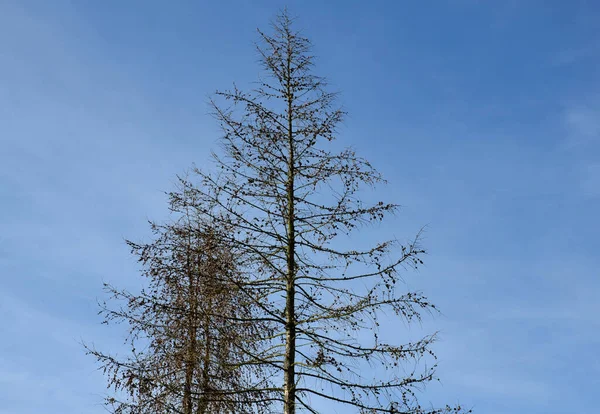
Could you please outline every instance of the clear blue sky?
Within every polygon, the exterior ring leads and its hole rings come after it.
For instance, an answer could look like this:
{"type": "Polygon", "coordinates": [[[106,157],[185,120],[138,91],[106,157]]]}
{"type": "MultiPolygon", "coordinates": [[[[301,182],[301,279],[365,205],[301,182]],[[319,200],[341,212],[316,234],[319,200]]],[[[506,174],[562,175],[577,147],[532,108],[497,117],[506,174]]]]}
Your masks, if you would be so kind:
{"type": "MultiPolygon", "coordinates": [[[[595,1],[471,0],[421,1],[337,1],[289,1],[290,12],[299,16],[299,24],[314,41],[319,58],[316,72],[329,77],[349,113],[339,141],[352,146],[382,171],[391,184],[383,191],[387,199],[405,205],[401,214],[382,229],[407,238],[422,225],[429,225],[424,243],[430,252],[425,269],[405,276],[411,287],[423,290],[445,313],[422,324],[425,332],[441,330],[441,340],[436,345],[441,383],[429,386],[423,401],[462,403],[483,414],[554,414],[596,412],[600,375],[600,279],[600,3],[595,1]]],[[[204,167],[219,133],[205,103],[212,90],[255,81],[259,72],[252,46],[256,27],[263,27],[285,3],[274,1],[153,1],[1,0],[0,5],[0,367],[0,414],[58,413],[62,414],[103,413],[104,379],[78,343],[84,338],[107,348],[121,344],[120,332],[99,325],[95,304],[104,279],[128,288],[138,285],[135,261],[129,255],[122,238],[143,239],[149,235],[146,220],[166,217],[165,191],[172,189],[174,177],[195,162],[204,167]]]]}

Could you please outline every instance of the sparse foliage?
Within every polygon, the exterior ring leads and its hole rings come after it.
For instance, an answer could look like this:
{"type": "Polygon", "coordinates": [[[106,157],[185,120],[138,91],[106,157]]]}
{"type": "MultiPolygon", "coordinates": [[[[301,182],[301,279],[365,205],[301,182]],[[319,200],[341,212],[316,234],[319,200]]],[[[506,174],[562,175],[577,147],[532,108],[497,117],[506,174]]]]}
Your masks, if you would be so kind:
{"type": "Polygon", "coordinates": [[[181,181],[196,213],[232,231],[225,234],[244,275],[238,285],[240,292],[255,303],[258,312],[253,316],[257,322],[266,323],[272,331],[262,333],[254,351],[244,354],[247,361],[274,373],[273,378],[281,384],[276,389],[255,387],[253,391],[274,391],[283,404],[284,414],[294,414],[298,410],[316,413],[324,400],[361,413],[427,413],[460,412],[460,407],[427,409],[418,404],[415,391],[434,378],[435,364],[428,367],[417,362],[433,356],[430,346],[436,337],[427,336],[415,342],[401,345],[385,343],[379,339],[377,327],[381,312],[391,313],[408,322],[419,320],[422,312],[436,310],[420,293],[401,292],[399,271],[419,266],[424,252],[417,237],[412,243],[402,244],[393,238],[364,249],[344,249],[336,242],[363,225],[379,221],[397,209],[397,205],[380,202],[369,205],[361,200],[358,190],[384,182],[383,177],[366,161],[349,148],[338,152],[332,150],[337,127],[346,114],[335,105],[336,94],[328,91],[325,80],[313,74],[314,61],[309,40],[293,29],[293,23],[285,11],[275,21],[271,35],[260,31],[260,42],[257,48],[265,75],[253,90],[244,92],[236,87],[229,91],[218,92],[212,102],[214,113],[222,128],[222,154],[214,156],[219,173],[213,174],[196,169],[200,182],[181,181]]]}
{"type": "Polygon", "coordinates": [[[150,243],[140,244],[128,241],[132,252],[142,264],[147,286],[138,293],[132,293],[106,284],[105,288],[115,301],[100,306],[106,322],[128,323],[130,352],[123,359],[88,346],[88,352],[97,358],[108,377],[108,384],[115,392],[105,400],[110,411],[119,414],[166,413],[196,414],[217,413],[248,413],[265,412],[269,402],[267,392],[268,384],[259,365],[246,364],[246,353],[255,349],[257,342],[255,338],[268,332],[268,326],[253,319],[255,305],[238,293],[242,275],[237,269],[237,261],[223,241],[224,228],[215,226],[198,216],[185,205],[193,204],[185,195],[176,191],[171,194],[170,206],[176,216],[176,220],[166,224],[150,223],[154,238],[150,243]]]}
{"type": "Polygon", "coordinates": [[[107,290],[126,305],[120,308],[102,307],[107,321],[123,321],[129,323],[131,352],[125,360],[91,349],[109,376],[109,383],[123,398],[109,397],[114,413],[203,413],[318,412],[324,404],[339,405],[344,412],[425,414],[464,413],[462,407],[423,408],[416,393],[435,376],[435,357],[430,347],[436,336],[432,334],[410,343],[388,343],[380,338],[379,326],[383,312],[407,323],[419,321],[423,313],[437,310],[422,294],[404,290],[399,273],[423,265],[419,236],[404,244],[393,238],[365,247],[344,248],[344,241],[361,226],[380,222],[399,207],[393,203],[365,203],[359,191],[385,182],[379,172],[350,148],[336,151],[333,142],[345,113],[336,106],[336,94],[328,91],[325,79],[313,74],[314,58],[310,41],[292,28],[293,23],[285,11],[277,17],[271,34],[261,32],[257,48],[265,76],[248,93],[237,88],[217,93],[211,104],[222,131],[222,153],[213,155],[219,171],[212,173],[194,169],[196,179],[180,178],[180,190],[171,193],[171,209],[179,214],[179,220],[167,225],[152,225],[156,238],[151,244],[128,243],[144,267],[149,286],[138,295],[107,286],[107,290]]]}

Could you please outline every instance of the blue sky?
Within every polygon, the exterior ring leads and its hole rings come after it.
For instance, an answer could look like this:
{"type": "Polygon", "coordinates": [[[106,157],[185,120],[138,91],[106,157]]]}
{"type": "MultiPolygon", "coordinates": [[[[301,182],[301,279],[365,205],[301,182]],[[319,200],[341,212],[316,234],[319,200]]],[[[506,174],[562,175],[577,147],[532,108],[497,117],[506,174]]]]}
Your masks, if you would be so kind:
{"type": "MultiPolygon", "coordinates": [[[[594,412],[600,381],[599,334],[600,295],[600,71],[600,4],[594,1],[463,1],[331,1],[287,2],[319,55],[317,72],[328,77],[350,115],[341,130],[340,143],[353,146],[381,170],[390,183],[381,193],[404,206],[400,214],[381,229],[369,231],[367,238],[391,229],[398,237],[410,237],[421,225],[428,225],[424,244],[430,250],[424,269],[405,276],[410,287],[424,291],[442,310],[444,315],[411,328],[411,335],[439,330],[440,383],[428,386],[423,401],[461,403],[487,414],[594,412]]],[[[165,191],[171,190],[175,176],[195,162],[204,167],[218,136],[217,126],[208,114],[207,97],[216,89],[254,81],[260,73],[252,46],[256,27],[263,27],[285,3],[274,1],[55,1],[3,0],[0,4],[0,328],[0,414],[59,413],[63,414],[100,413],[105,384],[92,359],[84,356],[79,341],[90,340],[106,348],[119,347],[122,332],[100,326],[95,304],[104,279],[128,288],[138,285],[135,260],[129,255],[122,238],[143,239],[149,235],[145,220],[166,218],[165,191]]]]}

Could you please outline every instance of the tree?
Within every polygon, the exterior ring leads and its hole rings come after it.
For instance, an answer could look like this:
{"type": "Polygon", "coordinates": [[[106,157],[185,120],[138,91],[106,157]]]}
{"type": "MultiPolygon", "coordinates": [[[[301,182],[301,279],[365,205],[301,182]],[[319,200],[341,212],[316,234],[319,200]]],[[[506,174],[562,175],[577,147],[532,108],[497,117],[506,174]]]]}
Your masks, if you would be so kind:
{"type": "Polygon", "coordinates": [[[107,398],[106,402],[113,413],[176,413],[189,414],[222,413],[250,413],[263,412],[269,404],[266,395],[268,380],[261,373],[261,366],[244,364],[244,355],[255,347],[255,338],[269,330],[265,324],[244,321],[255,313],[254,305],[239,294],[236,284],[240,283],[241,274],[237,269],[236,259],[223,241],[224,228],[215,225],[198,216],[186,205],[193,204],[186,194],[174,190],[170,195],[170,208],[176,215],[174,222],[163,224],[150,223],[154,238],[150,243],[140,244],[128,241],[131,250],[143,266],[142,275],[147,279],[147,287],[136,293],[118,289],[109,284],[105,285],[106,290],[121,306],[100,305],[106,322],[124,322],[128,324],[130,353],[123,359],[88,346],[88,351],[97,358],[108,377],[108,382],[117,394],[107,398]]]}
{"type": "Polygon", "coordinates": [[[281,386],[275,388],[286,414],[294,414],[298,408],[316,413],[315,400],[326,400],[366,413],[426,413],[459,412],[461,407],[424,410],[418,402],[414,391],[434,378],[435,365],[417,369],[409,365],[433,354],[429,348],[436,335],[427,336],[413,343],[399,345],[380,342],[377,329],[381,312],[389,311],[409,322],[420,319],[422,312],[435,311],[435,306],[418,292],[399,293],[400,270],[420,266],[424,251],[419,245],[419,237],[404,245],[392,238],[366,248],[344,249],[336,242],[362,225],[379,221],[397,209],[397,205],[381,202],[369,205],[361,200],[358,191],[363,187],[384,183],[383,177],[365,159],[358,157],[352,149],[332,150],[337,128],[346,113],[335,106],[337,94],[328,91],[325,79],[314,75],[310,41],[295,30],[287,12],[282,12],[274,22],[271,35],[259,30],[260,41],[257,48],[265,75],[249,93],[238,89],[217,92],[211,104],[222,131],[222,155],[213,155],[219,172],[212,174],[196,169],[200,182],[181,180],[196,202],[192,207],[218,224],[232,229],[227,243],[239,258],[245,276],[238,286],[245,296],[253,299],[260,314],[254,315],[255,320],[268,323],[273,331],[262,336],[262,345],[245,355],[248,360],[277,373],[281,386]]]}

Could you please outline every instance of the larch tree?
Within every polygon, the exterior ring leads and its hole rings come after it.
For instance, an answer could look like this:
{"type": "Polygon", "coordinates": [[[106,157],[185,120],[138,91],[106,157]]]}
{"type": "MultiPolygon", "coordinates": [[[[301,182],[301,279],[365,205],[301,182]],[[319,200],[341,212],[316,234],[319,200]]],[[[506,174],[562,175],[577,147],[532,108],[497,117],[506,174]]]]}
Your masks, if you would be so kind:
{"type": "Polygon", "coordinates": [[[267,412],[269,401],[267,389],[269,380],[259,364],[247,364],[245,355],[256,347],[256,338],[268,331],[268,326],[250,319],[256,312],[254,303],[240,294],[237,286],[241,281],[242,274],[237,269],[237,261],[225,242],[224,227],[215,225],[186,206],[196,204],[184,192],[176,191],[170,193],[170,207],[175,219],[164,224],[150,223],[153,234],[152,242],[140,244],[128,241],[131,250],[141,264],[146,287],[135,293],[105,284],[112,301],[102,303],[100,312],[107,322],[127,323],[129,330],[129,352],[123,357],[87,346],[88,353],[96,357],[108,378],[108,385],[115,392],[105,399],[110,411],[119,414],[175,413],[188,414],[229,413],[256,413],[267,412]]]}
{"type": "Polygon", "coordinates": [[[301,411],[316,413],[325,401],[339,405],[344,412],[377,413],[421,413],[464,412],[460,407],[423,408],[415,392],[435,377],[435,361],[430,367],[418,362],[434,357],[430,347],[436,335],[429,335],[411,343],[395,344],[381,340],[377,329],[382,313],[395,314],[400,321],[418,321],[423,313],[437,310],[423,295],[401,289],[400,272],[421,265],[423,252],[418,239],[404,244],[395,239],[384,240],[366,248],[343,248],[339,242],[363,225],[380,221],[397,209],[397,205],[383,202],[368,204],[361,199],[359,189],[385,182],[379,172],[351,149],[336,151],[332,144],[345,112],[336,106],[336,94],[328,91],[325,79],[313,74],[314,58],[310,41],[293,28],[293,20],[283,11],[275,21],[269,34],[259,30],[258,51],[264,74],[254,88],[245,92],[234,86],[233,90],[217,92],[211,102],[214,114],[222,129],[221,153],[215,153],[216,174],[195,169],[197,180],[181,180],[196,203],[189,206],[218,224],[233,230],[225,235],[245,275],[237,285],[240,292],[255,304],[258,312],[249,318],[270,326],[260,337],[262,343],[244,353],[245,360],[272,372],[278,387],[254,390],[274,391],[285,414],[301,411]]]}

